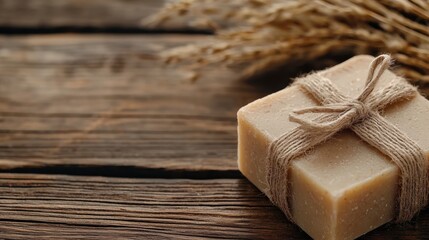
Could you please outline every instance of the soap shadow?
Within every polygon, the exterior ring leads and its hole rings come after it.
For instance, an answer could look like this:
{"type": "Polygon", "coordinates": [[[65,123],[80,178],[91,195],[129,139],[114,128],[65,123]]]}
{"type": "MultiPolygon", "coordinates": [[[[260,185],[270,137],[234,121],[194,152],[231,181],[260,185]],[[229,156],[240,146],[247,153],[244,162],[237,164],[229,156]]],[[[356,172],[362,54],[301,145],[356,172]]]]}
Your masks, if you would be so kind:
{"type": "Polygon", "coordinates": [[[242,228],[246,239],[281,239],[302,240],[311,239],[308,235],[295,225],[287,220],[283,213],[270,202],[269,199],[246,179],[241,179],[237,181],[236,192],[240,195],[236,198],[241,200],[238,204],[242,210],[241,218],[236,221],[237,227],[242,228]]]}
{"type": "Polygon", "coordinates": [[[333,53],[326,55],[320,57],[314,60],[310,61],[302,59],[298,59],[295,61],[286,63],[266,72],[261,73],[248,78],[244,78],[241,80],[247,83],[258,87],[262,91],[264,91],[269,94],[280,90],[286,87],[296,78],[306,74],[312,72],[329,68],[338,64],[352,57],[354,55],[349,51],[342,51],[344,52],[333,53]]]}
{"type": "Polygon", "coordinates": [[[344,53],[340,54],[333,54],[325,56],[310,62],[302,60],[297,60],[292,63],[287,63],[269,71],[258,74],[248,78],[243,78],[241,72],[243,68],[237,68],[224,70],[220,69],[209,69],[204,72],[203,79],[198,80],[194,85],[203,85],[210,81],[218,83],[223,89],[216,94],[220,96],[216,100],[212,102],[212,108],[216,108],[230,106],[232,111],[236,111],[241,107],[257,99],[278,91],[286,87],[292,83],[293,79],[311,72],[328,68],[346,60],[352,56],[352,53],[344,53]]]}
{"type": "Polygon", "coordinates": [[[410,221],[406,223],[397,224],[393,223],[388,223],[382,226],[359,238],[359,240],[374,240],[397,239],[414,239],[428,239],[429,227],[429,208],[426,208],[410,221]]]}

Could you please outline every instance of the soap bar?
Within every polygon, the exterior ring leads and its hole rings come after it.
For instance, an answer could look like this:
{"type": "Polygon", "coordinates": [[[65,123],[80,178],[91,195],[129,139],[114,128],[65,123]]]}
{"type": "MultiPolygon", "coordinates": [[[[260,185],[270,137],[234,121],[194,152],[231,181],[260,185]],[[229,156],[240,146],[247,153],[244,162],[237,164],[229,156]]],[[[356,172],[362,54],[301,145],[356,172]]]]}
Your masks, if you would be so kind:
{"type": "MultiPolygon", "coordinates": [[[[332,138],[292,161],[289,170],[289,178],[283,181],[290,184],[289,199],[294,222],[314,239],[354,239],[392,220],[397,212],[396,205],[400,170],[389,158],[362,140],[350,130],[346,129],[338,133],[332,138]]],[[[295,84],[287,88],[246,105],[238,111],[238,165],[241,172],[263,192],[267,194],[266,164],[269,145],[281,135],[294,129],[299,124],[289,121],[289,114],[292,110],[318,105],[314,98],[295,84]]],[[[426,125],[429,121],[429,101],[419,94],[412,99],[394,104],[384,109],[382,116],[417,143],[429,158],[429,129],[426,125]]],[[[319,73],[327,78],[345,95],[356,97],[363,89],[368,72],[369,65],[374,58],[371,56],[361,55],[319,73]]],[[[375,90],[385,87],[396,76],[387,70],[382,76],[375,90]]]]}

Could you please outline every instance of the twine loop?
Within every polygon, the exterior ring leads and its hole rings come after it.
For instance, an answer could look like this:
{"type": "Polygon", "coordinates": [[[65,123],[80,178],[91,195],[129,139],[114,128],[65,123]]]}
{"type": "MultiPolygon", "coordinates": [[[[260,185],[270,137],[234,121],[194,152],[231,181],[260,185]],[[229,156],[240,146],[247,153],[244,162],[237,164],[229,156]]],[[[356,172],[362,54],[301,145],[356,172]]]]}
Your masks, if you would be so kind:
{"type": "Polygon", "coordinates": [[[322,131],[327,132],[338,131],[348,127],[357,122],[362,120],[368,116],[371,110],[371,106],[366,103],[367,99],[374,90],[376,84],[385,70],[387,70],[391,60],[389,55],[382,55],[374,60],[371,64],[367,79],[363,90],[359,96],[355,99],[347,99],[343,102],[321,106],[317,106],[299,109],[300,110],[293,110],[289,117],[290,121],[298,123],[304,128],[311,131],[322,131]],[[337,114],[329,121],[323,118],[319,119],[308,119],[300,115],[302,115],[307,113],[314,113],[337,114]]]}

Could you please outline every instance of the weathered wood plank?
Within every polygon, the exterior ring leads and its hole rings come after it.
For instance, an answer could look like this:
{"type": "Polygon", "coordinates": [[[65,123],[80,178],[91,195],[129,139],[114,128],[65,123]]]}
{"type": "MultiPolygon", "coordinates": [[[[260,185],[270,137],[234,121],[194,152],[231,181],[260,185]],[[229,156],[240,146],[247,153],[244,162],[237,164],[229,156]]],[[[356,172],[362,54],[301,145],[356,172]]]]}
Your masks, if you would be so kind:
{"type": "MultiPolygon", "coordinates": [[[[23,239],[39,238],[46,239],[67,239],[84,237],[88,239],[111,238],[170,238],[179,239],[214,238],[243,239],[308,239],[304,233],[285,219],[281,212],[270,204],[269,200],[245,179],[189,180],[139,179],[66,176],[62,175],[8,174],[0,174],[0,230],[2,238],[23,239]]],[[[413,222],[402,225],[388,225],[367,235],[362,239],[425,239],[428,230],[429,212],[424,210],[413,222]]]]}
{"type": "MultiPolygon", "coordinates": [[[[187,13],[179,11],[165,11],[156,24],[148,18],[162,9],[166,2],[173,2],[177,0],[93,0],[89,1],[81,0],[0,0],[0,31],[17,33],[22,32],[47,32],[51,31],[56,32],[62,31],[85,32],[97,31],[106,32],[142,32],[149,31],[194,31],[211,32],[217,28],[244,24],[243,18],[237,17],[245,1],[236,1],[232,4],[227,1],[212,2],[204,7],[192,6],[187,13]],[[213,7],[217,9],[216,13],[210,11],[213,7]]],[[[259,9],[260,4],[254,3],[253,8],[259,9]]],[[[246,9],[240,15],[248,14],[246,9]]]]}
{"type": "Polygon", "coordinates": [[[0,27],[40,28],[77,27],[104,28],[133,28],[138,29],[143,27],[140,20],[155,12],[164,4],[164,0],[92,0],[90,1],[84,0],[0,0],[0,27]]]}
{"type": "Polygon", "coordinates": [[[82,237],[96,239],[101,237],[110,239],[138,237],[172,237],[176,239],[211,238],[261,238],[278,238],[297,239],[305,235],[284,219],[280,211],[271,206],[270,202],[246,180],[183,180],[137,179],[86,177],[76,177],[56,175],[20,175],[0,174],[0,231],[3,238],[26,239],[36,236],[45,239],[82,237]]]}
{"type": "Polygon", "coordinates": [[[186,80],[193,73],[183,68],[164,66],[157,57],[157,52],[175,45],[208,40],[208,36],[162,35],[42,35],[38,36],[0,37],[0,169],[28,167],[75,165],[86,166],[126,166],[180,170],[214,170],[219,171],[236,169],[236,110],[245,104],[272,91],[269,84],[263,86],[236,80],[237,74],[224,69],[208,69],[200,80],[195,83],[186,80]]]}

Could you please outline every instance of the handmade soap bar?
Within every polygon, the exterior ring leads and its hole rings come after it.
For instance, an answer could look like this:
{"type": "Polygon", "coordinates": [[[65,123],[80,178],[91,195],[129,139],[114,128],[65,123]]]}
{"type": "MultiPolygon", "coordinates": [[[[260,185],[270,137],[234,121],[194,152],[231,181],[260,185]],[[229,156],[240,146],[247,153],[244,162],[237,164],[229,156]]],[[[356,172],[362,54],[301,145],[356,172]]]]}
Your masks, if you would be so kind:
{"type": "MultiPolygon", "coordinates": [[[[309,152],[293,160],[289,172],[289,179],[283,181],[290,183],[289,200],[291,205],[293,220],[314,239],[353,239],[393,219],[396,213],[395,204],[398,189],[399,177],[398,167],[386,156],[362,140],[350,130],[343,130],[327,141],[317,146],[309,152]]],[[[266,165],[268,147],[276,138],[298,126],[298,124],[289,121],[289,114],[292,110],[317,105],[315,99],[294,85],[285,89],[253,102],[238,111],[238,165],[241,172],[263,192],[267,194],[266,165]]],[[[393,124],[414,141],[424,150],[425,154],[429,156],[429,102],[419,94],[415,98],[388,106],[382,114],[386,120],[393,124]]],[[[358,56],[320,73],[325,77],[329,78],[344,95],[355,97],[362,91],[368,72],[368,66],[374,57],[368,56],[358,56]]],[[[393,72],[385,71],[376,87],[376,90],[386,86],[394,76],[393,72]]]]}

